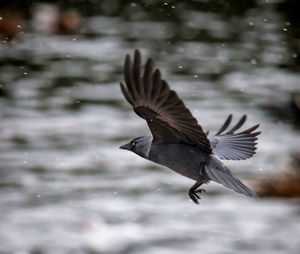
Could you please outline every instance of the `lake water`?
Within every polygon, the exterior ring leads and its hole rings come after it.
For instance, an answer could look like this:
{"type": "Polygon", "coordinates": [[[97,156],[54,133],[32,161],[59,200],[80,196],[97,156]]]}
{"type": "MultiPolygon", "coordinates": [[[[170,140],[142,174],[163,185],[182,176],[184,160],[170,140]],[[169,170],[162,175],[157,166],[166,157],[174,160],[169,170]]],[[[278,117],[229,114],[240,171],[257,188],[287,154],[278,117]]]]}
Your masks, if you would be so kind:
{"type": "MultiPolygon", "coordinates": [[[[225,161],[235,175],[248,184],[266,175],[285,171],[290,168],[291,154],[300,150],[299,128],[292,123],[270,115],[266,108],[288,103],[291,93],[299,91],[298,53],[290,46],[292,41],[299,44],[290,32],[290,20],[277,10],[278,2],[259,1],[252,7],[247,7],[241,16],[224,17],[224,13],[202,11],[191,6],[164,5],[165,15],[179,9],[178,20],[156,19],[139,10],[141,17],[129,19],[121,16],[100,15],[83,18],[83,32],[75,35],[44,35],[29,29],[18,39],[9,44],[4,38],[0,44],[0,118],[0,253],[26,254],[31,253],[115,253],[173,254],[180,253],[273,253],[297,254],[300,248],[299,199],[265,198],[258,200],[245,197],[213,182],[206,186],[207,194],[203,194],[199,206],[191,202],[186,192],[194,182],[165,168],[147,161],[118,147],[129,139],[149,133],[146,123],[134,113],[121,94],[118,83],[123,80],[122,71],[124,58],[127,53],[132,54],[135,48],[140,48],[144,58],[153,57],[164,76],[185,102],[204,129],[214,134],[230,112],[236,121],[244,114],[248,115],[247,127],[260,123],[260,132],[257,154],[247,161],[225,161]]],[[[127,4],[126,13],[132,14],[139,5],[127,4]]]]}

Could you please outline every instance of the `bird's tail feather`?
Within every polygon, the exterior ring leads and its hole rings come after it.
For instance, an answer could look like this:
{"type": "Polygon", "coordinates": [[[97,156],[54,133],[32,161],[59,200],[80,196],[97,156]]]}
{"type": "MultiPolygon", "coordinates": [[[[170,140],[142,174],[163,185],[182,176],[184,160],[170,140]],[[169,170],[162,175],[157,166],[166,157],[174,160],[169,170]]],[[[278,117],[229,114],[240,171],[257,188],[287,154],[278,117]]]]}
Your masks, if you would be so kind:
{"type": "Polygon", "coordinates": [[[211,161],[205,165],[204,170],[205,168],[205,172],[210,179],[227,187],[237,192],[245,195],[251,197],[258,198],[262,197],[259,194],[253,191],[243,184],[239,179],[235,178],[227,167],[220,161],[217,158],[213,157],[211,161]]]}

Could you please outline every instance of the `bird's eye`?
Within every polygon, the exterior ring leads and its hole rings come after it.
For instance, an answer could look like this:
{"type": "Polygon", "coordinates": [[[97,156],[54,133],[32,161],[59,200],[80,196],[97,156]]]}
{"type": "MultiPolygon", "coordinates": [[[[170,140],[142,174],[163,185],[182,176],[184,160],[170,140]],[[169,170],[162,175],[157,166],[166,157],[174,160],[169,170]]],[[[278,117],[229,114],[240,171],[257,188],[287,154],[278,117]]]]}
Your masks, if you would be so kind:
{"type": "Polygon", "coordinates": [[[135,141],[131,141],[130,145],[131,143],[131,148],[134,148],[136,144],[136,142],[135,141]]]}

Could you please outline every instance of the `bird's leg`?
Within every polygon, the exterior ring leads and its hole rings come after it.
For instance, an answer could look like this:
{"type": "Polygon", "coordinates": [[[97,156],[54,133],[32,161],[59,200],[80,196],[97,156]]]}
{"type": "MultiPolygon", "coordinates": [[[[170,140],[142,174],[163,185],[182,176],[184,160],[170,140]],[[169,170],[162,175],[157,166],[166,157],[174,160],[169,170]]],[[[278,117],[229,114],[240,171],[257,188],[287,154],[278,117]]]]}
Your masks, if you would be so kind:
{"type": "MultiPolygon", "coordinates": [[[[199,199],[201,199],[200,196],[196,193],[206,193],[206,190],[202,189],[198,189],[198,187],[199,187],[204,183],[203,180],[198,180],[189,190],[189,195],[192,200],[195,204],[199,204],[199,199]]],[[[206,163],[201,163],[200,166],[200,171],[201,173],[204,168],[204,164],[206,163]]]]}
{"type": "Polygon", "coordinates": [[[188,193],[191,199],[195,204],[199,204],[199,201],[197,201],[201,198],[200,197],[197,193],[196,189],[200,186],[202,185],[202,181],[198,181],[190,188],[188,193]]]}

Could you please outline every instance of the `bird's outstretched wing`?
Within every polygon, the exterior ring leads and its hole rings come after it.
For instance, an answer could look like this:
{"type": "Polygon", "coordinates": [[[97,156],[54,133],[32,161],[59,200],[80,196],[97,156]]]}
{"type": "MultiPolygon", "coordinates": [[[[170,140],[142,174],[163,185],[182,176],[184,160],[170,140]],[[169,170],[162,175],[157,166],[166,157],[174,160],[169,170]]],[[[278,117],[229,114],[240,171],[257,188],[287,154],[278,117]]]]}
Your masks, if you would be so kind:
{"type": "Polygon", "coordinates": [[[189,110],[178,96],[175,91],[171,90],[165,80],[161,79],[161,74],[159,70],[154,68],[153,60],[149,58],[146,63],[143,75],[141,75],[141,55],[139,50],[135,50],[133,64],[129,55],[125,57],[124,71],[126,87],[123,83],[120,83],[122,92],[127,101],[132,105],[134,110],[138,115],[146,120],[153,136],[154,140],[166,142],[181,142],[193,144],[206,151],[211,153],[210,143],[206,135],[189,110]]]}
{"type": "Polygon", "coordinates": [[[244,131],[237,133],[235,133],[245,122],[247,118],[246,115],[243,115],[236,125],[231,129],[225,133],[224,133],[229,126],[232,119],[232,115],[230,114],[218,132],[214,136],[209,139],[213,152],[218,158],[226,160],[243,160],[252,157],[255,153],[257,136],[262,132],[254,132],[258,127],[260,125],[256,125],[244,131]]]}

